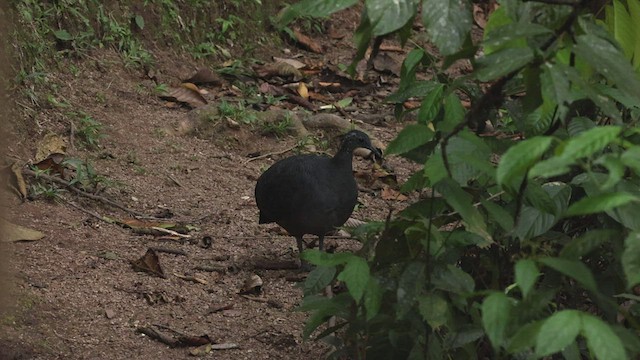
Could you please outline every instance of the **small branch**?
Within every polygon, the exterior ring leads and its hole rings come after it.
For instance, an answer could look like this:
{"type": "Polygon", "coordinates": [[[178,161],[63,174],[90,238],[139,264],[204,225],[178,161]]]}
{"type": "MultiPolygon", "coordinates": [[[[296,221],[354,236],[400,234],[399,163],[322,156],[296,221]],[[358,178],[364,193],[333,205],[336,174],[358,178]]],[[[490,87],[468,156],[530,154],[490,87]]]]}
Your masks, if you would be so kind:
{"type": "Polygon", "coordinates": [[[158,252],[173,254],[177,255],[188,256],[188,255],[185,251],[177,249],[173,249],[157,247],[153,247],[149,248],[155,251],[158,252]]]}
{"type": "Polygon", "coordinates": [[[244,162],[245,165],[253,161],[269,157],[275,155],[280,155],[288,152],[291,151],[297,147],[297,144],[293,146],[280,151],[269,153],[254,157],[249,159],[244,162]]]}
{"type": "Polygon", "coordinates": [[[68,189],[74,192],[79,195],[92,199],[117,208],[126,212],[133,215],[138,216],[144,217],[145,215],[134,210],[130,209],[123,205],[115,202],[104,197],[92,194],[79,189],[68,182],[60,178],[45,174],[41,173],[37,173],[30,169],[23,168],[22,171],[26,174],[31,176],[37,179],[43,179],[55,183],[62,185],[68,189]]]}

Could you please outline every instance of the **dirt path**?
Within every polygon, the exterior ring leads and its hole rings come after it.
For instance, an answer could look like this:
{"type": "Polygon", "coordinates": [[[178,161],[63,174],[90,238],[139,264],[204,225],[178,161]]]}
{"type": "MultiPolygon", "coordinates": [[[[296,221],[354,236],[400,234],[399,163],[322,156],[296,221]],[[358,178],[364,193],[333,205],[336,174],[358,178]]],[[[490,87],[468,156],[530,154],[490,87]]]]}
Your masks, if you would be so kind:
{"type": "MultiPolygon", "coordinates": [[[[50,74],[65,86],[59,92],[72,104],[82,104],[80,109],[103,124],[105,136],[98,151],[85,151],[77,144],[68,155],[92,162],[97,172],[109,180],[104,196],[148,215],[174,214],[168,221],[183,221],[196,227],[188,241],[162,240],[155,236],[134,234],[131,230],[99,220],[64,201],[48,202],[42,199],[22,203],[12,193],[5,196],[13,221],[45,233],[43,240],[8,244],[8,250],[14,283],[10,290],[13,308],[0,319],[0,359],[187,359],[192,348],[171,348],[136,331],[139,327],[159,324],[190,336],[206,335],[217,343],[238,344],[236,349],[220,350],[205,356],[220,359],[317,359],[328,349],[320,343],[301,340],[306,314],[294,311],[303,296],[295,279],[302,275],[296,270],[266,270],[253,267],[257,259],[296,260],[295,241],[273,226],[258,226],[253,190],[258,175],[276,160],[292,153],[246,162],[250,153],[269,153],[292,147],[298,140],[291,136],[262,135],[259,127],[242,124],[239,129],[223,128],[212,136],[181,135],[174,130],[189,116],[186,108],[166,108],[165,102],[144,88],[147,80],[139,73],[122,69],[108,50],[91,55],[93,60],[76,63],[78,74],[50,74]],[[141,257],[151,246],[183,251],[184,255],[158,253],[167,279],[132,270],[130,261],[141,257]],[[237,295],[245,280],[255,273],[264,281],[260,302],[237,295]],[[223,272],[194,270],[198,267],[222,266],[223,272]],[[194,276],[203,282],[186,281],[173,274],[194,276]],[[212,239],[208,249],[202,241],[205,235],[212,239]]],[[[387,144],[401,125],[376,118],[369,123],[367,114],[392,114],[392,107],[380,103],[393,88],[395,80],[369,88],[368,93],[353,93],[354,101],[347,114],[364,120],[356,124],[387,144]]],[[[383,220],[390,206],[399,209],[406,203],[381,199],[380,187],[360,192],[361,205],[353,217],[363,220],[383,220]]],[[[179,80],[189,73],[192,65],[158,53],[158,70],[167,79],[179,80]]],[[[65,192],[61,196],[81,208],[120,220],[127,216],[120,210],[65,192]]],[[[319,59],[327,63],[338,61],[347,62],[354,50],[349,38],[317,40],[339,50],[319,59]]],[[[11,154],[25,160],[32,157],[38,138],[18,140],[11,154]]],[[[58,126],[65,122],[46,111],[40,117],[43,128],[36,131],[41,137],[49,129],[65,134],[58,126]]],[[[405,163],[393,158],[387,160],[402,181],[410,173],[405,163]]],[[[358,247],[357,241],[342,239],[332,241],[338,252],[358,247]]],[[[367,171],[372,163],[356,158],[356,169],[367,171]]],[[[358,13],[346,13],[341,20],[353,26],[358,13]]],[[[213,105],[220,101],[214,88],[206,97],[213,105]]],[[[304,51],[292,48],[293,53],[307,55],[304,51]]]]}

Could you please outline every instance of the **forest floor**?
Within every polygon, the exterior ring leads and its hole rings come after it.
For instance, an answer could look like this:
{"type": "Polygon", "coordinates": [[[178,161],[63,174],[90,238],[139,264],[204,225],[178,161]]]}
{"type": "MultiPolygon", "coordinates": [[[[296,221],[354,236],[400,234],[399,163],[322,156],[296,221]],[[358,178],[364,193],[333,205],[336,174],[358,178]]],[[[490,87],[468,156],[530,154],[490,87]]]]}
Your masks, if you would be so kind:
{"type": "MultiPolygon", "coordinates": [[[[247,108],[247,87],[258,95],[261,84],[283,85],[274,80],[247,78],[242,89],[226,77],[215,84],[199,85],[207,104],[195,110],[168,102],[154,92],[159,83],[178,84],[202,65],[161,50],[154,51],[155,63],[153,73],[124,68],[113,50],[102,49],[81,60],[68,60],[74,71],[48,74],[60,85],[59,95],[78,108],[73,109],[101,123],[99,146],[88,148],[56,108],[41,110],[35,129],[18,129],[6,155],[22,164],[36,161],[36,152],[46,147],[45,134],[52,133],[66,142],[65,158],[90,163],[100,180],[97,195],[141,214],[158,218],[160,223],[189,225],[189,239],[167,234],[143,234],[121,224],[134,217],[131,213],[76,193],[46,179],[25,178],[28,188],[41,184],[40,195],[24,201],[12,191],[4,195],[10,221],[45,234],[41,240],[6,243],[7,261],[13,284],[9,287],[10,305],[0,318],[0,359],[188,359],[197,346],[171,347],[140,332],[140,328],[152,328],[169,335],[206,336],[215,343],[230,347],[197,356],[220,359],[317,359],[330,350],[326,344],[301,338],[307,314],[296,310],[302,299],[300,284],[306,274],[295,268],[268,269],[265,263],[281,261],[294,262],[298,256],[295,241],[276,225],[258,225],[258,212],[253,195],[257,176],[277,160],[307,149],[293,132],[273,130],[283,122],[260,123],[247,108]],[[131,263],[140,258],[153,247],[166,278],[135,270],[131,263]],[[263,282],[261,293],[249,296],[239,294],[246,280],[257,274],[263,282]],[[44,198],[48,190],[53,200],[44,198]]],[[[389,143],[404,125],[393,117],[393,106],[383,100],[398,87],[400,63],[410,48],[402,48],[393,40],[385,40],[374,68],[360,81],[348,81],[340,73],[338,64],[349,64],[356,51],[351,36],[360,19],[357,9],[336,13],[326,34],[310,34],[310,40],[324,50],[320,53],[305,51],[291,43],[286,49],[268,49],[259,57],[268,64],[276,56],[306,63],[306,79],[314,95],[309,100],[318,114],[334,114],[372,135],[382,146],[389,143]],[[317,108],[347,98],[354,99],[340,110],[317,108]]],[[[390,211],[397,212],[411,201],[378,178],[372,162],[355,155],[354,165],[361,190],[353,219],[383,221],[390,211]]],[[[317,151],[335,152],[341,130],[309,127],[317,151]]],[[[415,168],[401,158],[389,157],[384,162],[402,184],[415,168]]],[[[315,113],[285,99],[253,107],[268,112],[288,111],[315,113]]],[[[357,250],[359,243],[342,235],[328,240],[331,251],[357,250]]],[[[67,171],[65,181],[75,173],[67,171]]]]}

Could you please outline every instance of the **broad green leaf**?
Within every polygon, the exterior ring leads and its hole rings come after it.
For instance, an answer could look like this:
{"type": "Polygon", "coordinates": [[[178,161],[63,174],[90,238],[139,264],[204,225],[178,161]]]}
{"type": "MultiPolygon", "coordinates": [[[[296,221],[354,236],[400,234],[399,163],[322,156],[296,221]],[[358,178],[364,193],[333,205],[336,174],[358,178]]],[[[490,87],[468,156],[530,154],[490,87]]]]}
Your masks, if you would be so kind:
{"type": "Polygon", "coordinates": [[[542,326],[544,323],[544,321],[537,321],[520,327],[513,337],[509,341],[507,348],[508,352],[512,354],[521,352],[527,349],[534,347],[536,343],[536,339],[542,326]]]}
{"type": "Polygon", "coordinates": [[[425,284],[425,264],[421,262],[410,262],[405,268],[398,281],[398,286],[396,292],[397,302],[397,306],[396,314],[399,319],[403,318],[406,314],[414,308],[417,298],[424,288],[425,284]]]}
{"type": "Polygon", "coordinates": [[[581,313],[575,310],[562,310],[554,314],[545,320],[540,328],[536,338],[535,353],[539,356],[547,356],[561,351],[575,340],[581,329],[581,313]]]}
{"type": "Polygon", "coordinates": [[[134,16],[134,20],[136,24],[140,30],[143,30],[145,26],[144,18],[141,15],[137,14],[134,16]]]}
{"type": "Polygon", "coordinates": [[[366,312],[366,316],[367,320],[373,319],[379,312],[381,306],[383,295],[383,289],[380,285],[378,281],[375,277],[371,276],[368,284],[364,294],[364,305],[366,312]]]}
{"type": "Polygon", "coordinates": [[[622,128],[618,126],[600,126],[583,132],[577,136],[568,140],[562,151],[561,156],[566,159],[575,160],[589,156],[604,149],[608,145],[617,138],[622,130],[622,128]]]}
{"type": "Polygon", "coordinates": [[[350,307],[352,307],[352,300],[349,294],[345,293],[335,295],[333,298],[325,298],[327,297],[317,295],[305,296],[302,304],[296,309],[300,311],[311,311],[313,312],[307,321],[303,330],[303,336],[306,340],[315,329],[326,321],[332,316],[336,316],[343,317],[348,316],[350,307]]]}
{"type": "Polygon", "coordinates": [[[640,232],[636,232],[629,234],[625,241],[625,248],[621,259],[622,265],[627,281],[627,287],[630,288],[640,284],[640,232]]]}
{"type": "Polygon", "coordinates": [[[536,207],[526,206],[522,208],[519,220],[515,227],[514,232],[521,240],[534,238],[547,232],[556,224],[559,219],[559,214],[562,214],[567,208],[571,195],[571,187],[561,182],[553,182],[544,184],[539,191],[537,186],[533,180],[527,190],[526,197],[536,207]],[[528,190],[534,190],[532,196],[528,190]],[[534,195],[537,199],[533,199],[534,195]]]}
{"type": "Polygon", "coordinates": [[[614,37],[620,44],[625,55],[628,60],[631,60],[635,47],[636,36],[635,35],[635,27],[625,6],[620,0],[613,0],[614,18],[614,37]]]}
{"type": "MultiPolygon", "coordinates": [[[[640,0],[626,0],[628,5],[632,24],[640,24],[640,0]]],[[[640,33],[637,26],[634,27],[635,31],[634,51],[633,64],[636,71],[640,74],[640,33]]]]}
{"type": "Polygon", "coordinates": [[[430,93],[443,86],[440,83],[432,81],[417,81],[408,85],[404,88],[399,89],[398,91],[388,96],[385,100],[390,103],[402,103],[408,99],[413,97],[422,98],[429,95],[430,93]]]}
{"type": "Polygon", "coordinates": [[[582,133],[592,129],[596,127],[596,125],[594,121],[588,118],[584,117],[575,117],[568,123],[567,128],[568,132],[571,137],[575,137],[582,133]]]}
{"type": "Polygon", "coordinates": [[[305,295],[314,294],[321,292],[326,286],[330,284],[334,277],[336,273],[336,268],[332,266],[318,266],[309,273],[304,283],[304,291],[305,295]]]}
{"type": "Polygon", "coordinates": [[[560,253],[561,257],[569,259],[576,260],[590,253],[602,245],[611,241],[611,240],[620,236],[620,232],[612,229],[595,229],[587,232],[566,244],[560,253]]]}
{"type": "Polygon", "coordinates": [[[422,13],[423,21],[431,40],[438,48],[442,55],[450,55],[458,51],[463,45],[465,38],[468,36],[472,26],[472,16],[470,3],[466,0],[424,0],[422,4],[422,13]]]}
{"type": "Polygon", "coordinates": [[[449,306],[446,300],[440,295],[433,293],[419,297],[419,311],[423,318],[433,330],[436,330],[447,323],[449,319],[449,306]]]}
{"type": "Polygon", "coordinates": [[[409,52],[403,62],[401,69],[401,83],[400,87],[402,88],[406,81],[411,82],[415,81],[415,73],[418,69],[418,66],[421,62],[425,55],[424,49],[419,48],[415,48],[409,52]]]}
{"type": "Polygon", "coordinates": [[[544,34],[550,34],[551,30],[541,25],[533,23],[511,23],[492,30],[485,38],[483,45],[494,50],[506,47],[505,45],[509,44],[513,48],[526,46],[526,38],[544,34]]]}
{"type": "Polygon", "coordinates": [[[573,49],[580,57],[614,84],[621,90],[630,96],[633,96],[640,101],[640,81],[630,63],[625,59],[623,54],[612,43],[593,34],[585,34],[577,37],[577,44],[573,49]]]}
{"type": "Polygon", "coordinates": [[[401,154],[423,145],[432,140],[435,134],[427,125],[419,124],[409,124],[399,133],[395,139],[390,142],[386,150],[387,154],[401,154]]]}
{"type": "Polygon", "coordinates": [[[344,270],[338,275],[338,279],[345,282],[349,292],[356,302],[359,303],[364,293],[370,278],[370,272],[369,267],[365,259],[353,255],[346,264],[344,270]]]}
{"type": "Polygon", "coordinates": [[[585,338],[589,349],[596,359],[603,360],[627,360],[628,358],[621,340],[607,323],[596,317],[586,313],[581,314],[582,320],[582,334],[585,338]]]}
{"type": "Polygon", "coordinates": [[[505,231],[510,231],[513,229],[514,223],[513,215],[509,212],[499,205],[489,201],[482,199],[481,202],[483,206],[487,211],[492,219],[505,231]]]}
{"type": "Polygon", "coordinates": [[[442,107],[444,86],[443,84],[439,84],[439,86],[435,87],[422,101],[421,107],[418,112],[417,118],[419,123],[426,124],[433,122],[441,108],[442,107]]]}
{"type": "Polygon", "coordinates": [[[302,254],[302,259],[307,261],[312,264],[322,266],[335,266],[347,263],[354,255],[348,252],[331,254],[326,252],[315,249],[306,249],[302,254]]]}
{"type": "Polygon", "coordinates": [[[563,104],[569,101],[571,96],[570,89],[570,83],[563,71],[553,64],[547,62],[542,67],[543,71],[541,75],[541,84],[543,97],[558,104],[563,104]]]}
{"type": "Polygon", "coordinates": [[[538,136],[521,142],[511,147],[507,151],[502,157],[498,166],[496,175],[497,181],[499,185],[512,191],[516,191],[519,187],[523,179],[525,174],[542,156],[547,150],[551,144],[553,138],[549,137],[538,136]]]}
{"type": "Polygon", "coordinates": [[[420,190],[428,186],[429,182],[427,177],[426,177],[424,169],[415,172],[408,178],[406,182],[401,185],[400,191],[405,194],[416,190],[420,190]]]}
{"type": "Polygon", "coordinates": [[[606,182],[600,186],[602,191],[607,191],[611,190],[614,186],[618,184],[623,177],[625,172],[625,167],[624,165],[617,155],[609,154],[605,154],[594,161],[594,165],[600,165],[607,169],[609,175],[606,182]]]}
{"type": "Polygon", "coordinates": [[[640,176],[640,146],[636,145],[629,148],[621,155],[620,159],[624,165],[628,167],[633,170],[636,174],[640,176]]]}
{"type": "Polygon", "coordinates": [[[515,279],[523,294],[525,298],[534,287],[540,272],[537,267],[535,261],[528,259],[522,259],[517,262],[515,266],[515,279]]]}
{"type": "Polygon", "coordinates": [[[432,282],[435,287],[448,292],[461,295],[467,295],[473,292],[475,285],[473,278],[461,269],[453,265],[448,265],[446,269],[442,269],[440,268],[434,272],[432,282]]]}
{"type": "Polygon", "coordinates": [[[498,292],[493,292],[484,299],[481,309],[482,315],[482,321],[484,329],[492,344],[494,349],[498,349],[503,345],[505,341],[507,325],[508,325],[511,313],[512,306],[512,302],[505,294],[498,292]]]}
{"type": "Polygon", "coordinates": [[[640,201],[640,198],[626,192],[615,192],[611,193],[606,193],[585,197],[570,206],[564,214],[564,217],[585,215],[590,214],[608,211],[631,203],[636,203],[640,201]]]}
{"type": "Polygon", "coordinates": [[[549,257],[545,258],[542,258],[537,261],[577,281],[586,289],[594,293],[598,291],[595,279],[590,269],[585,264],[580,261],[571,260],[560,258],[554,258],[549,257]]]}
{"type": "Polygon", "coordinates": [[[522,68],[534,59],[534,54],[532,50],[528,48],[509,48],[503,49],[477,59],[476,63],[479,67],[475,72],[476,77],[481,81],[486,82],[496,79],[522,68]]]}
{"type": "Polygon", "coordinates": [[[562,175],[570,171],[570,166],[574,164],[574,161],[563,157],[551,157],[536,164],[531,168],[528,174],[528,179],[537,178],[548,178],[557,176],[562,175]]]}
{"type": "Polygon", "coordinates": [[[449,132],[453,130],[459,123],[463,121],[465,114],[465,110],[462,105],[460,100],[455,93],[450,93],[444,100],[444,118],[442,122],[435,123],[436,129],[445,132],[449,132]]]}
{"type": "Polygon", "coordinates": [[[303,16],[316,17],[320,18],[328,16],[336,12],[352,6],[359,2],[356,0],[325,0],[321,1],[313,0],[303,0],[285,9],[282,14],[277,20],[277,22],[280,27],[284,27],[297,17],[303,16]]]}
{"type": "Polygon", "coordinates": [[[398,0],[394,1],[378,0],[366,0],[365,5],[367,10],[367,14],[373,26],[373,32],[374,36],[384,35],[402,28],[416,13],[419,0],[398,0]]]}
{"type": "MultiPolygon", "coordinates": [[[[495,172],[493,167],[490,162],[491,150],[483,140],[476,135],[468,131],[463,131],[458,135],[451,138],[447,147],[448,160],[451,172],[454,180],[461,184],[466,184],[471,180],[476,179],[483,175],[488,175],[492,178],[495,177],[495,172]]],[[[433,185],[448,176],[445,169],[440,148],[437,148],[425,164],[425,174],[433,185]]]]}
{"type": "Polygon", "coordinates": [[[73,36],[66,30],[63,29],[61,30],[54,31],[54,34],[57,39],[64,41],[69,41],[73,40],[73,36]]]}
{"type": "Polygon", "coordinates": [[[451,207],[461,215],[467,231],[477,234],[484,238],[487,246],[494,242],[491,236],[488,232],[482,215],[477,208],[472,205],[472,197],[462,189],[458,183],[448,177],[436,183],[434,189],[440,193],[451,207]]]}

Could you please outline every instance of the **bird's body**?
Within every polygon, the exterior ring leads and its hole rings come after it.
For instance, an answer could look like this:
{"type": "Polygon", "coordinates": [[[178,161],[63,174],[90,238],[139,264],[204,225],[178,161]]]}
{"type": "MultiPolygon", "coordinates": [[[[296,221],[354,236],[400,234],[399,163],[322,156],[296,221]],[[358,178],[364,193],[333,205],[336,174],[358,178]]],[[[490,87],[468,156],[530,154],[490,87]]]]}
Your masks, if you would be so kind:
{"type": "Polygon", "coordinates": [[[369,138],[361,131],[351,131],[345,135],[340,151],[333,157],[314,155],[296,155],[277,162],[261,175],[257,182],[255,192],[256,202],[260,212],[259,224],[275,222],[297,239],[299,251],[302,251],[302,236],[306,234],[318,235],[320,248],[322,251],[324,235],[347,222],[356,204],[358,192],[352,169],[352,151],[358,147],[368,148],[380,156],[379,151],[371,146],[369,138]]]}

